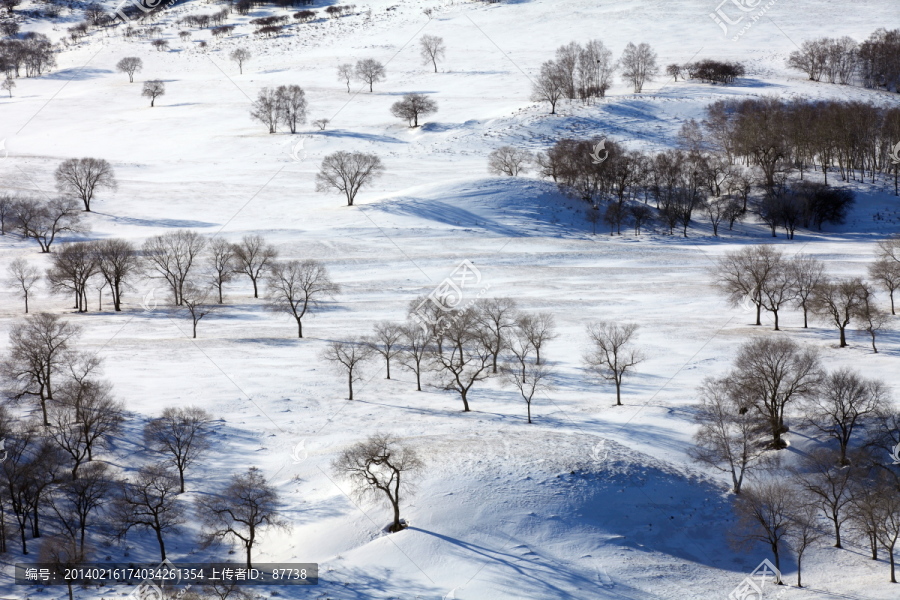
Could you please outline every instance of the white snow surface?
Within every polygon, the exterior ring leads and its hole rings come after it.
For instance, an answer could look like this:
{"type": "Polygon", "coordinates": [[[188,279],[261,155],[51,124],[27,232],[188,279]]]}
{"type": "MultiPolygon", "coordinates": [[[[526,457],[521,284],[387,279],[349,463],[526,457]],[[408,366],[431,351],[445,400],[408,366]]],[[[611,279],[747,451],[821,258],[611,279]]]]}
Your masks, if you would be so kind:
{"type": "MultiPolygon", "coordinates": [[[[82,346],[105,359],[104,375],[131,412],[126,429],[103,458],[127,474],[153,459],[142,445],[141,426],[165,406],[200,405],[217,416],[214,450],[188,474],[187,499],[218,489],[234,473],[258,465],[281,493],[291,530],[267,532],[253,555],[255,562],[318,562],[320,586],[278,591],[282,597],[350,599],[723,599],[769,554],[766,548],[732,549],[727,540],[733,517],[726,478],[689,460],[698,382],[726,370],[740,342],[776,333],[752,326],[751,313],[728,307],[711,285],[708,270],[720,254],[745,244],[770,242],[822,258],[834,275],[864,275],[876,241],[898,230],[898,203],[885,182],[854,184],[859,200],[846,225],[786,240],[751,222],[715,238],[700,218],[687,239],[651,231],[641,236],[592,234],[578,202],[565,198],[548,181],[489,177],[485,156],[503,144],[545,150],[557,137],[607,136],[648,152],[673,147],[679,126],[717,98],[765,96],[856,99],[896,104],[897,95],[807,81],[784,66],[788,54],[810,37],[849,35],[861,41],[879,26],[899,26],[895,0],[780,0],[735,43],[710,19],[716,0],[526,0],[501,3],[359,0],[354,15],[291,26],[290,35],[257,40],[248,19],[284,11],[268,7],[228,18],[238,29],[221,41],[194,27],[190,42],[179,40],[177,18],[220,10],[221,4],[193,1],[177,4],[157,19],[171,49],[158,53],[147,40],[98,31],[58,55],[58,68],[40,78],[19,78],[12,98],[0,98],[0,133],[9,156],[0,158],[1,189],[53,194],[53,169],[64,158],[96,155],[113,163],[120,187],[99,193],[89,220],[94,238],[121,236],[139,243],[151,235],[185,228],[234,240],[250,233],[264,234],[285,257],[324,260],[342,292],[304,325],[305,340],[298,340],[290,317],[265,311],[244,278],[227,287],[227,307],[202,321],[195,341],[184,313],[168,306],[162,283],[144,280],[127,294],[125,312],[97,311],[66,316],[84,328],[82,346]],[[376,361],[348,402],[344,381],[318,357],[327,342],[368,332],[377,320],[404,318],[409,300],[432,289],[464,259],[476,264],[489,295],[514,297],[525,310],[551,311],[561,334],[545,351],[557,370],[553,392],[536,400],[532,425],[516,392],[495,378],[475,387],[467,414],[457,395],[430,387],[416,393],[414,375],[397,367],[389,381],[376,361]],[[529,99],[531,80],[560,44],[599,38],[618,56],[629,41],[651,43],[664,64],[708,58],[742,60],[748,77],[727,87],[658,79],[636,96],[618,79],[607,100],[590,107],[564,101],[557,116],[529,99]],[[428,463],[416,494],[402,508],[411,528],[387,535],[389,512],[383,505],[353,502],[329,465],[342,449],[374,432],[392,432],[415,447],[428,463]],[[646,360],[624,387],[624,407],[614,407],[614,389],[587,379],[581,366],[586,322],[608,319],[637,322],[646,360]],[[377,152],[388,172],[350,208],[336,195],[315,193],[314,176],[322,156],[339,149],[377,152]],[[299,83],[306,90],[311,118],[330,117],[328,129],[269,135],[247,112],[261,87],[299,83]],[[364,58],[386,62],[388,77],[371,93],[355,84],[351,94],[334,75],[338,64],[364,58]],[[414,131],[390,115],[389,105],[406,92],[428,93],[440,110],[414,131]],[[416,43],[424,33],[444,36],[448,50],[437,74],[421,64],[416,43]],[[152,109],[140,93],[142,80],[163,78],[167,90],[152,109]],[[121,56],[140,56],[145,64],[133,84],[114,67],[121,56]],[[238,45],[253,52],[241,75],[227,56],[238,45]],[[140,304],[154,297],[160,306],[147,313],[140,304]]],[[[897,599],[885,559],[872,562],[858,539],[842,550],[820,543],[804,561],[805,588],[785,587],[765,597],[897,599]]],[[[897,388],[900,336],[884,334],[878,354],[854,331],[849,349],[836,348],[836,333],[822,323],[803,331],[801,314],[787,312],[782,335],[818,347],[828,368],[851,365],[897,388]]],[[[98,559],[155,561],[159,550],[151,536],[129,536],[126,548],[97,541],[98,559]]],[[[193,522],[166,545],[175,563],[228,558],[226,549],[198,550],[193,522]]],[[[12,563],[23,559],[13,539],[0,582],[0,597],[60,598],[65,588],[25,589],[11,584],[12,563]]],[[[49,260],[31,244],[9,235],[0,239],[0,264],[21,255],[45,268],[49,260]]],[[[0,291],[0,349],[21,312],[19,298],[0,291]]],[[[26,27],[59,38],[80,19],[74,10],[51,24],[30,21],[26,27]]],[[[70,314],[69,300],[41,290],[33,308],[70,314]]],[[[114,598],[130,589],[75,590],[78,598],[114,598]]],[[[789,453],[814,442],[803,433],[791,433],[789,453]]],[[[796,564],[787,560],[784,578],[792,583],[796,564]]]]}

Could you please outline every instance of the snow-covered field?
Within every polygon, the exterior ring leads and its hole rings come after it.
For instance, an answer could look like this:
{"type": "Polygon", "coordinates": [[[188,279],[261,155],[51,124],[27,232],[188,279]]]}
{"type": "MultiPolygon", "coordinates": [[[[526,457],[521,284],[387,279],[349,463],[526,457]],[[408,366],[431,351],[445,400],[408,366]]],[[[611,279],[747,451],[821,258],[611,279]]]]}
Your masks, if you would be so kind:
{"type": "MultiPolygon", "coordinates": [[[[127,293],[125,312],[96,311],[96,291],[89,313],[66,316],[84,328],[83,347],[104,358],[104,374],[132,414],[107,459],[128,473],[149,459],[139,432],[165,406],[197,404],[217,416],[214,450],[189,475],[187,498],[225,483],[232,474],[254,464],[277,486],[291,530],[266,533],[253,558],[260,562],[319,562],[320,586],[278,593],[294,598],[373,599],[722,599],[770,553],[762,545],[742,552],[729,547],[726,534],[734,519],[726,478],[689,460],[697,384],[726,370],[739,343],[772,332],[752,326],[752,313],[728,307],[711,285],[708,270],[722,253],[750,243],[770,242],[820,257],[835,275],[864,275],[877,240],[900,230],[897,200],[883,182],[855,185],[859,200],[845,226],[773,240],[764,226],[749,222],[715,239],[701,218],[686,239],[661,233],[592,235],[580,202],[562,197],[550,181],[489,177],[485,156],[504,143],[544,150],[556,138],[605,136],[651,152],[673,147],[681,124],[718,98],[764,96],[856,99],[897,104],[897,95],[811,81],[784,66],[786,56],[806,38],[848,35],[862,41],[876,28],[900,26],[894,0],[780,0],[735,43],[710,19],[716,0],[518,0],[502,3],[360,0],[354,15],[292,27],[290,36],[258,40],[246,20],[283,10],[260,8],[227,21],[239,25],[233,36],[217,40],[195,27],[190,41],[179,40],[176,18],[218,11],[221,5],[190,0],[162,13],[159,24],[171,48],[159,53],[147,40],[97,32],[57,56],[58,68],[40,78],[20,78],[11,98],[0,97],[0,191],[52,193],[55,165],[68,157],[95,156],[112,162],[120,187],[100,193],[88,218],[94,238],[124,237],[135,241],[183,228],[236,240],[249,233],[262,233],[286,257],[325,261],[342,292],[305,324],[302,341],[289,317],[265,311],[244,278],[228,286],[226,307],[200,322],[198,340],[191,339],[189,318],[166,304],[163,284],[146,279],[127,293]],[[465,414],[457,395],[430,387],[416,393],[414,374],[401,370],[389,381],[376,360],[348,403],[344,380],[318,357],[328,342],[367,333],[379,319],[402,320],[411,299],[432,289],[464,259],[476,264],[489,295],[513,297],[523,309],[553,312],[561,334],[545,351],[557,369],[552,392],[535,400],[535,424],[528,425],[519,394],[496,378],[475,387],[465,414]],[[745,61],[749,75],[731,87],[658,79],[637,96],[618,78],[607,100],[590,107],[562,102],[558,116],[530,100],[531,79],[559,45],[598,37],[618,56],[629,41],[651,43],[663,64],[708,58],[745,61]],[[382,505],[352,502],[328,465],[342,449],[375,431],[392,432],[416,447],[428,464],[417,493],[403,511],[412,527],[386,535],[389,513],[382,505]],[[588,380],[582,367],[586,322],[602,318],[636,322],[647,359],[624,387],[624,407],[614,407],[614,388],[588,380]],[[323,156],[337,150],[361,150],[381,155],[387,172],[350,207],[337,195],[316,193],[314,177],[323,156]],[[332,119],[325,132],[307,124],[300,135],[270,134],[247,113],[261,87],[296,84],[306,89],[310,118],[332,119]],[[351,94],[335,76],[337,65],[364,58],[386,62],[387,78],[370,93],[356,84],[351,94]],[[389,114],[389,105],[406,92],[428,93],[440,107],[422,128],[410,129],[389,114]],[[444,37],[448,52],[437,73],[420,63],[416,41],[424,32],[444,37]],[[142,80],[164,79],[167,92],[152,109],[140,93],[142,80]],[[123,56],[140,56],[145,65],[132,84],[114,65],[123,56]],[[227,55],[238,45],[254,55],[241,74],[227,55]],[[140,302],[152,293],[160,306],[145,312],[140,302]]],[[[856,539],[844,551],[818,544],[803,563],[806,588],[784,587],[771,598],[896,599],[885,558],[875,563],[856,539]]],[[[818,347],[828,368],[851,365],[899,389],[900,335],[888,331],[873,355],[863,333],[852,332],[850,348],[837,349],[836,332],[821,324],[803,331],[801,314],[791,311],[781,318],[786,337],[818,347]]],[[[0,598],[60,598],[65,588],[25,589],[11,584],[11,564],[22,558],[13,542],[0,578],[0,598]]],[[[0,239],[0,267],[20,255],[44,268],[50,260],[33,243],[8,235],[0,239]]],[[[194,526],[167,543],[173,561],[202,562],[223,553],[197,550],[194,526]]],[[[0,290],[0,352],[21,312],[19,299],[0,290]]],[[[129,560],[155,561],[159,550],[150,535],[128,538],[129,560]]],[[[70,301],[41,289],[33,309],[68,313],[70,301]]],[[[67,20],[25,26],[58,37],[79,19],[67,20]]],[[[76,590],[76,598],[120,597],[130,589],[76,590]]],[[[102,546],[97,555],[123,561],[124,546],[102,546]]],[[[791,444],[801,448],[808,438],[792,433],[791,444]]]]}

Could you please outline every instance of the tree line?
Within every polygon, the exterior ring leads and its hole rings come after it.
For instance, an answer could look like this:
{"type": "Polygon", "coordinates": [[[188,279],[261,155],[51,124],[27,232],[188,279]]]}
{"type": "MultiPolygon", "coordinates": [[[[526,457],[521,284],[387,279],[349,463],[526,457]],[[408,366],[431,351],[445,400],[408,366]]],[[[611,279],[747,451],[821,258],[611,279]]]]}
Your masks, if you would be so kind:
{"type": "Polygon", "coordinates": [[[797,586],[802,586],[803,553],[830,535],[836,548],[842,548],[848,533],[868,546],[874,561],[884,549],[890,562],[890,581],[896,583],[894,554],[900,533],[900,474],[891,458],[900,440],[900,415],[884,382],[866,377],[854,369],[843,368],[828,372],[822,367],[818,352],[784,337],[756,339],[741,345],[728,374],[705,380],[699,389],[700,404],[694,418],[697,426],[691,457],[730,476],[737,520],[729,535],[738,547],[761,542],[769,548],[779,571],[783,555],[791,553],[797,564],[797,586]],[[811,435],[812,449],[797,452],[799,458],[787,466],[782,451],[787,445],[783,436],[793,429],[811,435]]]}
{"type": "Polygon", "coordinates": [[[811,81],[826,81],[845,85],[859,83],[867,88],[900,92],[900,29],[889,30],[882,27],[871,34],[868,39],[860,43],[847,36],[836,38],[825,37],[804,41],[798,50],[792,52],[787,60],[787,65],[805,73],[811,81]]]}
{"type": "Polygon", "coordinates": [[[712,270],[712,275],[717,286],[733,306],[744,306],[755,310],[757,326],[761,325],[762,310],[772,314],[775,332],[780,329],[780,315],[782,310],[791,307],[801,310],[803,315],[803,327],[807,329],[810,315],[838,329],[840,348],[847,347],[846,331],[853,323],[870,337],[873,352],[877,353],[876,337],[889,327],[889,315],[877,302],[877,287],[884,288],[890,299],[890,315],[895,315],[894,294],[900,285],[900,236],[879,242],[875,261],[868,266],[870,282],[859,277],[837,278],[828,274],[822,261],[808,255],[800,254],[790,257],[771,245],[751,246],[725,253],[712,270]]]}

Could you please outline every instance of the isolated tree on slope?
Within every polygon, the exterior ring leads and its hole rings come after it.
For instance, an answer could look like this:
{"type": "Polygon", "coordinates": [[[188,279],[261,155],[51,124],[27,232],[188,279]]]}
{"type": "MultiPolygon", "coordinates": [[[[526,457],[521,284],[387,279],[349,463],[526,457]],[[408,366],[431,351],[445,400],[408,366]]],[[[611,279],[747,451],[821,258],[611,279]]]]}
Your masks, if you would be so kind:
{"type": "Polygon", "coordinates": [[[120,71],[129,75],[129,82],[133,82],[134,73],[142,69],[142,60],[137,57],[124,57],[117,63],[116,68],[120,71]]]}
{"type": "Polygon", "coordinates": [[[245,551],[247,569],[252,568],[252,548],[257,545],[260,532],[269,526],[287,530],[289,525],[278,516],[281,505],[277,491],[266,479],[261,470],[256,467],[250,467],[245,473],[235,474],[221,494],[201,496],[196,502],[197,512],[204,527],[204,538],[207,543],[217,539],[230,538],[237,540],[245,551]]]}
{"type": "Polygon", "coordinates": [[[250,51],[245,48],[237,48],[231,52],[229,56],[231,60],[237,63],[239,67],[239,73],[242,74],[242,68],[244,63],[250,60],[251,56],[250,51]]]}
{"type": "Polygon", "coordinates": [[[404,444],[390,434],[376,434],[363,441],[358,443],[345,450],[332,464],[332,468],[336,473],[349,479],[353,487],[354,495],[360,499],[368,498],[382,500],[386,499],[393,511],[393,521],[389,531],[396,532],[403,528],[400,516],[401,496],[406,496],[412,493],[412,484],[424,469],[424,463],[413,448],[404,444]]]}
{"type": "Polygon", "coordinates": [[[433,100],[422,94],[413,93],[405,95],[403,99],[393,104],[391,108],[391,112],[395,117],[406,119],[410,127],[418,127],[418,117],[435,113],[437,110],[437,105],[433,100]]]}
{"type": "Polygon", "coordinates": [[[152,450],[164,456],[166,461],[172,464],[179,476],[179,493],[185,493],[185,473],[188,467],[198,460],[202,454],[210,448],[210,436],[213,417],[204,409],[192,406],[186,407],[166,407],[160,417],[151,420],[144,428],[143,434],[145,443],[152,450]]]}
{"type": "Polygon", "coordinates": [[[160,80],[152,80],[144,82],[142,96],[151,98],[151,107],[155,106],[155,99],[165,94],[165,84],[160,80]]]}
{"type": "Polygon", "coordinates": [[[621,385],[626,372],[631,370],[644,359],[640,351],[633,347],[633,342],[638,328],[636,324],[629,323],[621,324],[609,322],[599,322],[589,326],[588,334],[593,346],[584,357],[585,364],[591,372],[608,381],[612,381],[616,387],[616,405],[621,406],[621,385]]]}
{"type": "Polygon", "coordinates": [[[361,380],[361,375],[362,366],[372,358],[375,349],[363,339],[352,341],[332,341],[325,349],[322,354],[323,359],[332,363],[334,367],[346,375],[348,386],[348,400],[354,400],[353,382],[361,380]]]}
{"type": "Polygon", "coordinates": [[[380,82],[385,78],[386,74],[384,66],[379,62],[373,59],[365,59],[357,62],[355,68],[355,74],[358,79],[370,86],[370,92],[372,92],[374,83],[380,82]]]}
{"type": "Polygon", "coordinates": [[[526,173],[529,169],[530,165],[534,163],[534,157],[532,153],[526,150],[517,148],[510,146],[503,146],[489,153],[488,160],[488,169],[490,173],[497,175],[505,175],[513,177],[526,173]]]}
{"type": "Polygon", "coordinates": [[[326,192],[334,190],[345,194],[348,206],[352,206],[356,196],[362,187],[368,185],[384,172],[384,168],[378,155],[359,152],[338,151],[325,157],[316,176],[316,190],[320,192],[326,192]]]}
{"type": "Polygon", "coordinates": [[[318,309],[324,300],[333,296],[340,291],[340,287],[332,282],[324,264],[314,260],[309,259],[304,261],[295,260],[272,263],[271,269],[266,278],[267,288],[268,310],[288,313],[295,319],[298,329],[298,338],[303,338],[302,320],[304,316],[318,309]]]}
{"type": "Polygon", "coordinates": [[[113,170],[109,162],[103,159],[91,158],[82,158],[80,159],[68,159],[61,163],[55,171],[56,187],[63,194],[71,194],[81,199],[84,204],[84,210],[90,213],[90,205],[97,188],[116,189],[117,185],[113,170]]]}
{"type": "Polygon", "coordinates": [[[622,78],[633,85],[634,93],[640,93],[645,83],[652,80],[658,73],[657,55],[647,43],[641,43],[638,47],[629,42],[620,61],[622,66],[622,78]]]}
{"type": "Polygon", "coordinates": [[[438,72],[436,61],[444,57],[446,49],[444,43],[443,38],[436,36],[425,34],[420,39],[420,54],[425,64],[432,63],[434,67],[434,73],[438,72]]]}
{"type": "Polygon", "coordinates": [[[7,269],[8,281],[10,285],[14,287],[16,292],[22,295],[24,302],[25,313],[28,314],[28,303],[30,292],[36,282],[40,280],[40,274],[36,267],[30,265],[22,258],[15,258],[9,265],[7,269]]]}

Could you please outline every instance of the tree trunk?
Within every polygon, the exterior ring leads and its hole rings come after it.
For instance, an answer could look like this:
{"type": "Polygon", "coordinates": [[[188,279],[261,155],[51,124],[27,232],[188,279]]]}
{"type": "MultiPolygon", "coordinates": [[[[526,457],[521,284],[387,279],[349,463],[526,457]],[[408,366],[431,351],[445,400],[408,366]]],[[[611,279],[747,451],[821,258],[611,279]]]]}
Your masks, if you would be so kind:
{"type": "Polygon", "coordinates": [[[464,412],[469,412],[470,410],[469,405],[467,399],[467,390],[462,390],[461,393],[462,400],[464,405],[464,412]]]}
{"type": "Polygon", "coordinates": [[[166,558],[166,554],[165,547],[160,528],[155,530],[161,554],[161,559],[163,562],[166,558]]]}
{"type": "Polygon", "coordinates": [[[842,348],[847,346],[845,335],[845,328],[843,327],[839,327],[840,337],[840,347],[842,348]]]}
{"type": "Polygon", "coordinates": [[[530,407],[531,409],[531,401],[527,401],[527,413],[528,417],[527,421],[530,425],[532,423],[531,414],[530,407]]]}
{"type": "Polygon", "coordinates": [[[353,387],[352,382],[353,384],[352,369],[348,374],[349,397],[349,400],[353,400],[353,387]]]}
{"type": "Polygon", "coordinates": [[[757,326],[761,326],[761,305],[759,302],[756,306],[756,321],[755,325],[757,326]]]}
{"type": "Polygon", "coordinates": [[[257,279],[255,278],[251,278],[253,283],[254,294],[254,298],[258,298],[258,292],[257,279]]]}
{"type": "Polygon", "coordinates": [[[297,318],[298,330],[298,338],[302,339],[303,337],[302,328],[302,324],[301,319],[297,318]]]}
{"type": "Polygon", "coordinates": [[[418,367],[417,366],[416,371],[417,391],[422,391],[421,387],[420,376],[420,368],[418,367]]]}
{"type": "Polygon", "coordinates": [[[773,310],[774,318],[774,330],[776,331],[780,331],[779,327],[778,314],[778,310],[773,310]]]}
{"type": "Polygon", "coordinates": [[[797,587],[802,589],[801,569],[802,571],[802,553],[797,555],[797,569],[798,567],[797,576],[797,587]]]}

